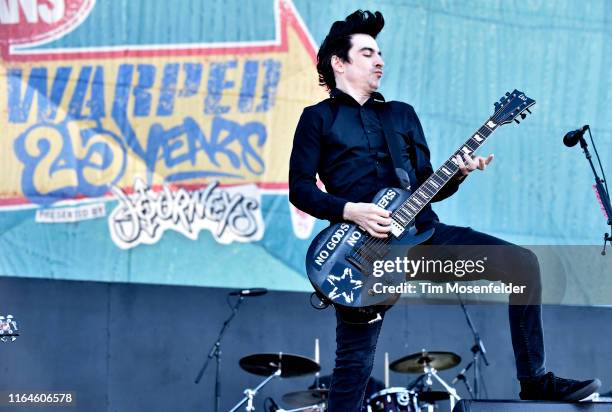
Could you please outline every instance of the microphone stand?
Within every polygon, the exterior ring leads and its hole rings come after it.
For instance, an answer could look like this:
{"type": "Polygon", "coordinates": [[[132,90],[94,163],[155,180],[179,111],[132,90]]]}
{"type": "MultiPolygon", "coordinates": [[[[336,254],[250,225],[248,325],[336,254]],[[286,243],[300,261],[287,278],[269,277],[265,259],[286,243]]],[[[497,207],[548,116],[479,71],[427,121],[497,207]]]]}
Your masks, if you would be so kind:
{"type": "MultiPolygon", "coordinates": [[[[579,139],[580,145],[589,163],[595,178],[596,188],[604,210],[608,218],[607,223],[611,228],[611,234],[605,233],[603,247],[601,254],[605,256],[607,242],[612,243],[612,207],[610,203],[609,191],[605,190],[607,189],[607,182],[599,177],[593,164],[590,152],[588,150],[588,146],[582,134],[579,139]],[[603,184],[605,184],[606,188],[605,189],[603,184]]],[[[587,126],[592,143],[598,158],[599,164],[603,174],[603,169],[599,160],[599,156],[595,147],[590,130],[590,127],[587,126]]]]}
{"type": "Polygon", "coordinates": [[[460,372],[456,379],[462,380],[465,384],[468,391],[473,399],[479,399],[480,385],[480,356],[484,361],[486,366],[490,366],[486,354],[486,350],[483,342],[471,319],[471,318],[461,298],[460,294],[457,293],[457,296],[469,326],[474,337],[474,344],[471,348],[471,352],[473,353],[472,361],[460,372]],[[474,367],[473,392],[464,374],[473,366],[474,367]]]}
{"type": "Polygon", "coordinates": [[[202,377],[211,360],[215,358],[216,362],[215,383],[215,391],[214,412],[219,412],[220,402],[220,381],[221,349],[221,341],[230,323],[236,315],[240,306],[244,299],[244,296],[240,295],[235,305],[231,308],[232,312],[223,324],[216,341],[213,344],[209,352],[206,360],[199,372],[194,382],[198,384],[202,377]]]}

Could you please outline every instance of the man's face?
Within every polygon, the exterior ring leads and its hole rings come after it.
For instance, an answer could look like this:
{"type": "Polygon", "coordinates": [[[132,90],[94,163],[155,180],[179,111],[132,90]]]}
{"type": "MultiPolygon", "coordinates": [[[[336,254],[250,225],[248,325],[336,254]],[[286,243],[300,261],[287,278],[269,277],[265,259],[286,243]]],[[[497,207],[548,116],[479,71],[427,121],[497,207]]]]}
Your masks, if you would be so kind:
{"type": "Polygon", "coordinates": [[[349,52],[349,56],[350,62],[343,62],[344,73],[342,73],[345,82],[349,84],[357,90],[369,93],[376,91],[380,87],[380,82],[383,72],[384,61],[382,59],[381,54],[376,41],[373,37],[365,34],[356,34],[351,37],[352,46],[349,52]]]}

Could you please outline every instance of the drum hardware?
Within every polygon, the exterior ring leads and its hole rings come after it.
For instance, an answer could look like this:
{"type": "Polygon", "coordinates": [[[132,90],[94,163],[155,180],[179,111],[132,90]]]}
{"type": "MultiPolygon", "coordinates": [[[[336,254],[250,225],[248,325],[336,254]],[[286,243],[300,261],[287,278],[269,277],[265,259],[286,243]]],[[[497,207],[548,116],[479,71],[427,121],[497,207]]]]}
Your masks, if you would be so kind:
{"type": "Polygon", "coordinates": [[[304,376],[316,373],[320,370],[320,366],[312,359],[303,356],[279,352],[277,353],[263,353],[250,355],[240,359],[239,364],[242,369],[250,373],[260,376],[268,376],[281,369],[281,377],[284,378],[304,376]]]}
{"type": "Polygon", "coordinates": [[[418,412],[421,410],[418,404],[418,400],[414,392],[402,387],[392,387],[377,392],[370,396],[367,401],[368,406],[367,409],[368,412],[418,412]]]}
{"type": "Polygon", "coordinates": [[[423,375],[419,375],[419,376],[407,385],[407,389],[410,390],[417,391],[417,392],[423,389],[424,388],[423,379],[427,376],[423,375]]]}
{"type": "Polygon", "coordinates": [[[390,384],[389,373],[389,353],[385,351],[384,358],[384,382],[385,388],[389,388],[390,384]]]}
{"type": "Polygon", "coordinates": [[[302,412],[300,411],[309,412],[325,412],[326,410],[325,404],[321,404],[319,405],[311,405],[299,408],[287,410],[285,409],[279,409],[275,412],[302,412]]]}
{"type": "Polygon", "coordinates": [[[329,395],[329,389],[319,388],[314,389],[287,393],[282,398],[283,403],[293,407],[299,408],[291,411],[296,411],[311,408],[315,408],[317,407],[322,410],[325,410],[325,406],[329,395]]]}
{"type": "Polygon", "coordinates": [[[453,352],[443,352],[441,351],[429,352],[424,350],[422,352],[409,355],[394,361],[390,365],[390,369],[396,372],[403,373],[421,373],[425,364],[440,371],[452,368],[458,365],[461,361],[461,357],[453,352]]]}
{"type": "MultiPolygon", "coordinates": [[[[316,363],[320,365],[320,361],[319,344],[319,339],[315,337],[315,349],[314,358],[316,363]]],[[[319,389],[319,383],[320,371],[315,372],[315,387],[319,389]]]]}
{"type": "Polygon", "coordinates": [[[281,376],[282,372],[280,366],[273,374],[268,377],[263,381],[254,389],[247,389],[244,391],[245,397],[234,406],[229,412],[234,412],[238,410],[244,403],[247,403],[245,410],[251,412],[255,410],[255,408],[253,405],[253,401],[255,396],[262,387],[266,385],[269,381],[278,376],[281,376]]]}
{"type": "MultiPolygon", "coordinates": [[[[453,410],[456,401],[461,399],[454,388],[447,383],[438,375],[437,371],[442,370],[449,369],[456,366],[460,363],[461,359],[457,354],[450,352],[428,352],[424,349],[419,353],[412,354],[395,361],[390,365],[390,369],[402,373],[424,373],[412,384],[415,386],[420,383],[426,390],[416,393],[415,396],[420,403],[421,399],[418,399],[419,393],[425,393],[430,392],[435,379],[445,390],[449,396],[451,412],[453,410]]],[[[433,411],[433,402],[426,402],[428,411],[433,411]]]]}
{"type": "Polygon", "coordinates": [[[279,352],[280,353],[265,353],[249,355],[240,359],[239,363],[242,369],[250,373],[260,376],[268,376],[255,389],[246,389],[244,398],[237,403],[229,412],[236,412],[242,405],[247,404],[245,410],[249,412],[254,411],[253,401],[259,390],[274,378],[279,377],[285,378],[303,376],[315,373],[319,371],[320,367],[318,363],[307,357],[279,352]]]}
{"type": "Polygon", "coordinates": [[[436,391],[428,390],[424,391],[416,392],[417,400],[418,398],[419,403],[435,404],[435,402],[441,401],[448,400],[450,396],[448,392],[442,391],[436,391]]]}
{"type": "MultiPolygon", "coordinates": [[[[423,371],[426,376],[425,383],[430,389],[433,385],[432,377],[436,379],[443,387],[450,396],[449,398],[450,404],[450,410],[452,411],[455,405],[455,401],[459,401],[461,399],[458,395],[455,389],[445,382],[437,373],[436,368],[432,367],[429,361],[426,350],[422,350],[422,355],[423,371]]],[[[433,412],[433,406],[430,402],[427,408],[428,408],[428,412],[433,412]]]]}

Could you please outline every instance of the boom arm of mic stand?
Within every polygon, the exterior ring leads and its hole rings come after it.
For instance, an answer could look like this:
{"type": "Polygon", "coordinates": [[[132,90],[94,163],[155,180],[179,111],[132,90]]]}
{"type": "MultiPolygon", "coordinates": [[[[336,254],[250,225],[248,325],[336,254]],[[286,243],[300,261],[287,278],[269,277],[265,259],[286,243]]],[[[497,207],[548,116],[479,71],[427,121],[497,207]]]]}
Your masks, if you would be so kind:
{"type": "Polygon", "coordinates": [[[240,296],[236,304],[232,309],[232,313],[230,315],[223,324],[216,341],[215,341],[210,350],[206,361],[197,376],[195,383],[198,384],[202,377],[204,372],[209,364],[210,360],[218,354],[221,340],[228,326],[231,321],[236,315],[241,304],[245,297],[240,296]]]}

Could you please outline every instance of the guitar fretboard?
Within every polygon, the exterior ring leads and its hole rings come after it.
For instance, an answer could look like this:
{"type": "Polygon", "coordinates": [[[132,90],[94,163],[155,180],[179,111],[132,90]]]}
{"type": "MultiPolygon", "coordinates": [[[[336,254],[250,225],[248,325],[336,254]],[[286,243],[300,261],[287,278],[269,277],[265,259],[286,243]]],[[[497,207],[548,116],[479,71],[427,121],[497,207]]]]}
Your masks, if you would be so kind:
{"type": "Polygon", "coordinates": [[[447,160],[443,163],[441,167],[436,171],[405,201],[393,212],[391,217],[397,225],[401,226],[402,230],[406,228],[409,224],[417,215],[453,177],[459,169],[456,159],[456,155],[470,155],[476,151],[494,131],[499,126],[490,119],[489,119],[447,160]]]}

